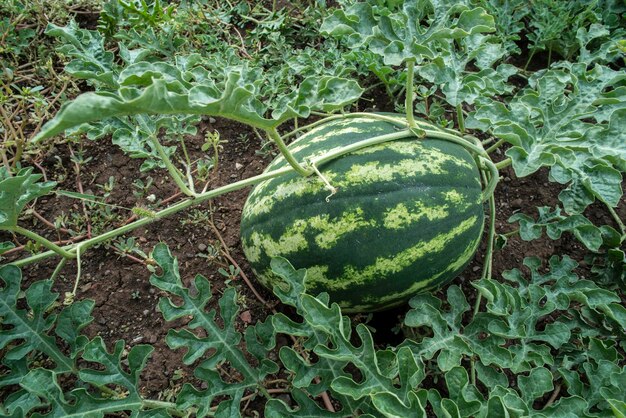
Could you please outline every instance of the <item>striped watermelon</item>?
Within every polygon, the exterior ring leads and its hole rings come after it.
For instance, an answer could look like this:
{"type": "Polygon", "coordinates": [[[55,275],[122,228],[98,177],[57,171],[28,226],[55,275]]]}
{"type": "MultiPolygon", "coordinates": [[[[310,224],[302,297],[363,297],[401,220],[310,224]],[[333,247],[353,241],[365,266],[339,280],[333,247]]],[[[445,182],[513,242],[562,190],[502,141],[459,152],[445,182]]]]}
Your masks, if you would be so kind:
{"type": "MultiPolygon", "coordinates": [[[[319,169],[339,192],[326,201],[329,192],[316,174],[306,178],[293,173],[260,183],[252,190],[243,209],[241,228],[242,245],[246,256],[260,281],[270,289],[277,279],[270,270],[270,259],[275,256],[285,257],[297,268],[307,268],[307,293],[315,294],[324,291],[348,313],[381,310],[403,303],[416,293],[442,285],[455,277],[464,269],[477,249],[482,233],[484,218],[479,172],[471,155],[463,147],[443,140],[410,138],[394,141],[362,149],[334,160],[319,169]]],[[[292,143],[289,147],[298,161],[362,140],[397,131],[397,127],[388,122],[367,118],[349,118],[330,122],[315,128],[292,143]]],[[[281,155],[268,166],[267,171],[283,167],[287,164],[281,155]]]]}

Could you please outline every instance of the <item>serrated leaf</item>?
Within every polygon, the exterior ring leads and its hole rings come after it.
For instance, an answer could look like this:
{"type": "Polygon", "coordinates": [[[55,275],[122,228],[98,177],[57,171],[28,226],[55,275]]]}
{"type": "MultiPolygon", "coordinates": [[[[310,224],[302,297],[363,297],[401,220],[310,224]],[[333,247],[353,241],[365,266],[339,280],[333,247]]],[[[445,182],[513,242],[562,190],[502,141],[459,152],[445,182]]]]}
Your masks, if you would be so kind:
{"type": "Polygon", "coordinates": [[[481,0],[476,4],[486,10],[488,14],[493,16],[496,30],[495,34],[501,41],[506,51],[517,54],[521,53],[520,47],[515,42],[521,39],[520,34],[525,28],[524,20],[530,11],[525,0],[481,0]]]}
{"type": "Polygon", "coordinates": [[[450,312],[441,312],[441,301],[429,294],[416,295],[409,303],[412,309],[407,314],[404,321],[406,326],[415,328],[426,326],[432,330],[433,336],[425,338],[417,343],[410,341],[406,342],[416,355],[425,359],[430,359],[437,356],[437,364],[441,370],[447,371],[460,364],[463,357],[472,353],[467,340],[460,331],[462,315],[469,310],[469,306],[459,286],[452,285],[447,290],[450,312]]]}
{"type": "Polygon", "coordinates": [[[528,241],[534,240],[540,238],[545,227],[545,229],[548,237],[554,240],[559,239],[564,231],[571,233],[584,245],[591,251],[598,251],[603,242],[602,233],[601,229],[597,227],[590,221],[582,215],[562,216],[560,207],[557,206],[552,212],[549,207],[538,207],[539,217],[535,220],[526,214],[520,213],[515,214],[509,218],[508,222],[518,222],[520,226],[520,236],[523,240],[528,241]]]}
{"type": "Polygon", "coordinates": [[[456,43],[448,43],[442,44],[436,50],[436,58],[418,68],[418,73],[428,81],[438,86],[444,94],[447,102],[455,107],[463,103],[474,104],[477,99],[482,96],[493,96],[497,94],[503,94],[511,91],[512,87],[506,84],[508,78],[517,71],[512,66],[504,65],[496,69],[492,68],[495,62],[501,59],[505,52],[500,44],[493,42],[495,38],[480,34],[476,34],[461,39],[456,43]],[[478,68],[478,71],[471,71],[467,68],[471,62],[478,68]]]}
{"type": "Polygon", "coordinates": [[[474,34],[495,31],[493,18],[481,8],[471,8],[462,2],[454,4],[440,1],[418,0],[404,1],[399,11],[392,13],[388,11],[381,13],[380,9],[376,14],[371,5],[364,3],[356,3],[344,10],[337,10],[322,23],[321,32],[346,39],[350,47],[365,45],[373,52],[381,56],[386,65],[399,65],[408,60],[419,62],[424,58],[434,59],[436,55],[432,48],[438,42],[445,42],[450,39],[462,39],[474,34]]]}
{"type": "Polygon", "coordinates": [[[531,370],[528,376],[520,375],[518,378],[518,386],[522,394],[522,397],[527,404],[532,405],[535,399],[542,397],[546,393],[553,390],[553,377],[549,370],[543,367],[539,367],[531,370]]]}
{"type": "Polygon", "coordinates": [[[37,198],[46,195],[56,186],[55,182],[48,181],[44,182],[38,182],[44,176],[40,174],[32,174],[33,168],[26,168],[19,170],[15,175],[11,176],[3,165],[0,169],[0,229],[13,227],[17,225],[18,218],[21,212],[28,203],[37,198]]]}
{"type": "Polygon", "coordinates": [[[21,381],[20,385],[31,393],[38,396],[49,404],[51,411],[43,415],[36,412],[30,416],[34,418],[44,417],[49,418],[102,418],[107,413],[129,410],[138,411],[142,405],[141,401],[134,397],[130,397],[123,399],[115,399],[95,398],[84,389],[75,389],[68,393],[64,393],[57,380],[56,374],[49,370],[39,368],[33,370],[21,381]]]}
{"type": "Polygon", "coordinates": [[[512,160],[516,174],[521,177],[532,174],[543,166],[550,166],[552,179],[569,186],[559,197],[568,213],[581,213],[595,198],[615,208],[622,195],[621,184],[625,161],[626,143],[623,139],[623,110],[626,106],[626,90],[619,87],[626,78],[625,72],[598,65],[588,70],[585,64],[562,64],[558,67],[539,73],[530,79],[530,87],[519,92],[508,105],[493,101],[478,108],[467,126],[491,130],[494,135],[513,145],[505,152],[512,160]],[[601,110],[608,107],[609,111],[606,116],[601,110]]]}
{"type": "Polygon", "coordinates": [[[84,368],[80,370],[78,374],[81,380],[92,384],[96,386],[115,385],[123,388],[132,397],[140,398],[138,385],[139,375],[144,367],[154,347],[147,345],[139,345],[132,347],[127,356],[129,372],[127,372],[121,367],[125,345],[124,340],[118,340],[112,353],[108,352],[102,338],[97,337],[85,345],[82,358],[87,361],[96,363],[101,365],[104,370],[98,370],[90,368],[84,368]]]}
{"type": "Polygon", "coordinates": [[[56,345],[55,339],[48,334],[54,325],[56,318],[56,314],[48,314],[48,310],[57,299],[58,294],[50,292],[52,281],[41,281],[33,283],[25,292],[25,298],[30,311],[18,308],[18,299],[20,299],[21,271],[16,266],[9,265],[0,267],[0,283],[5,284],[0,291],[0,317],[2,321],[3,327],[0,331],[0,348],[9,347],[4,354],[4,360],[19,360],[35,350],[42,352],[55,362],[55,372],[67,372],[74,369],[74,362],[66,356],[62,352],[56,345]]]}
{"type": "Polygon", "coordinates": [[[291,395],[298,405],[294,408],[289,407],[282,401],[275,399],[271,399],[266,403],[264,412],[266,418],[288,418],[292,417],[303,418],[334,418],[345,417],[346,413],[336,412],[331,412],[322,408],[314,401],[310,399],[304,391],[296,389],[292,389],[291,395]]]}
{"type": "Polygon", "coordinates": [[[425,418],[427,415],[425,407],[427,403],[427,391],[423,389],[416,392],[410,392],[408,396],[408,405],[405,405],[398,397],[391,393],[383,392],[372,395],[372,401],[375,407],[382,413],[384,417],[393,418],[425,418]]]}
{"type": "MultiPolygon", "coordinates": [[[[195,375],[206,382],[207,386],[206,390],[198,390],[189,384],[185,385],[177,401],[181,408],[199,407],[198,416],[204,416],[210,412],[211,403],[216,396],[228,396],[233,405],[239,404],[245,390],[260,386],[267,375],[277,371],[277,365],[266,357],[269,347],[258,346],[248,352],[256,354],[259,364],[254,366],[249,363],[243,351],[239,347],[242,337],[235,327],[238,310],[236,292],[234,288],[227,288],[219,300],[220,319],[215,309],[206,313],[205,308],[212,297],[210,282],[200,275],[196,276],[193,282],[195,290],[193,292],[182,283],[178,269],[178,263],[164,244],[159,244],[153,249],[152,256],[162,271],[161,275],[153,274],[150,279],[151,284],[172,295],[160,299],[159,306],[164,318],[169,321],[185,316],[192,317],[186,329],[170,330],[166,338],[168,346],[174,349],[185,348],[186,352],[183,360],[185,364],[192,364],[203,356],[203,362],[196,367],[195,375]],[[221,364],[227,364],[242,377],[237,381],[229,382],[224,381],[217,370],[221,364]],[[206,336],[201,337],[191,331],[198,328],[202,329],[206,336]],[[182,302],[176,302],[173,297],[179,298],[182,302]]],[[[257,344],[263,340],[263,336],[259,339],[247,338],[247,342],[257,344]]],[[[229,409],[225,403],[222,408],[229,409]]]]}
{"type": "Polygon", "coordinates": [[[60,133],[69,128],[97,120],[128,115],[147,114],[202,114],[227,117],[261,129],[270,129],[293,117],[307,117],[311,110],[335,111],[358,99],[363,91],[355,81],[337,77],[308,78],[290,92],[270,102],[278,103],[272,111],[272,118],[266,117],[268,106],[262,103],[262,71],[244,66],[224,68],[218,80],[210,79],[208,71],[200,64],[207,64],[198,58],[195,67],[187,69],[172,64],[140,62],[129,66],[121,72],[119,78],[120,88],[115,92],[85,93],[63,106],[54,119],[46,124],[37,136],[35,141],[60,133]]]}
{"type": "Polygon", "coordinates": [[[539,50],[548,50],[558,52],[564,59],[570,59],[577,50],[578,44],[576,38],[576,30],[596,21],[597,17],[594,12],[595,3],[582,1],[563,2],[550,0],[538,0],[530,10],[528,39],[530,43],[529,49],[533,52],[539,50]]]}
{"type": "Polygon", "coordinates": [[[104,84],[109,87],[117,87],[116,70],[114,62],[114,54],[104,48],[104,37],[97,31],[88,30],[79,28],[77,23],[72,20],[64,27],[49,23],[45,31],[46,35],[57,37],[63,41],[61,45],[57,50],[60,53],[73,59],[65,66],[65,70],[73,76],[81,79],[94,80],[104,84]]]}
{"type": "MultiPolygon", "coordinates": [[[[344,360],[332,360],[321,357],[316,363],[306,359],[290,347],[282,347],[279,353],[280,358],[285,368],[294,374],[293,383],[295,387],[306,389],[311,395],[316,396],[325,391],[330,391],[334,397],[338,399],[347,411],[355,413],[366,406],[364,400],[357,400],[337,392],[331,388],[331,383],[337,378],[350,376],[344,369],[349,363],[344,360]]],[[[305,292],[306,270],[302,269],[297,270],[285,259],[281,257],[276,257],[271,260],[272,272],[284,280],[275,285],[274,290],[275,294],[285,303],[295,307],[299,315],[304,315],[304,308],[302,304],[302,297],[305,292]]],[[[304,348],[312,351],[319,345],[329,344],[330,335],[323,329],[312,325],[306,321],[299,323],[288,318],[282,314],[278,313],[272,317],[272,322],[277,333],[282,333],[300,337],[304,348]]],[[[350,333],[349,321],[346,317],[339,322],[345,333],[350,333]]],[[[327,296],[322,302],[328,303],[327,296]]]]}
{"type": "Polygon", "coordinates": [[[80,334],[83,328],[92,322],[93,318],[91,315],[95,302],[91,300],[79,300],[64,308],[58,316],[55,329],[55,333],[68,344],[71,350],[71,357],[75,358],[78,352],[83,349],[84,345],[89,341],[86,336],[80,334]]]}
{"type": "Polygon", "coordinates": [[[610,410],[610,406],[605,402],[606,398],[626,401],[622,386],[626,380],[626,366],[619,367],[619,363],[625,361],[622,354],[608,348],[605,342],[595,339],[590,339],[588,351],[584,353],[585,361],[580,365],[586,377],[584,383],[578,374],[563,367],[558,370],[567,385],[569,394],[583,398],[587,403],[584,410],[589,411],[595,407],[606,413],[610,410]],[[606,355],[610,356],[608,360],[606,355]],[[619,356],[620,358],[613,358],[619,356]]]}

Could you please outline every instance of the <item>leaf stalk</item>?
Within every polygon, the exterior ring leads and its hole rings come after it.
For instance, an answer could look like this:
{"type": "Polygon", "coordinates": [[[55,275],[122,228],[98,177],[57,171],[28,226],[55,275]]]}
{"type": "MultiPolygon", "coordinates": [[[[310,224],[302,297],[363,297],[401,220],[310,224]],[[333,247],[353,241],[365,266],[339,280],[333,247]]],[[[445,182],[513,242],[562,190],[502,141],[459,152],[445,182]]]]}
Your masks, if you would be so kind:
{"type": "Polygon", "coordinates": [[[414,128],[417,126],[413,113],[414,89],[413,82],[414,84],[414,74],[415,60],[407,60],[407,79],[406,83],[405,106],[406,115],[409,127],[414,128]]]}

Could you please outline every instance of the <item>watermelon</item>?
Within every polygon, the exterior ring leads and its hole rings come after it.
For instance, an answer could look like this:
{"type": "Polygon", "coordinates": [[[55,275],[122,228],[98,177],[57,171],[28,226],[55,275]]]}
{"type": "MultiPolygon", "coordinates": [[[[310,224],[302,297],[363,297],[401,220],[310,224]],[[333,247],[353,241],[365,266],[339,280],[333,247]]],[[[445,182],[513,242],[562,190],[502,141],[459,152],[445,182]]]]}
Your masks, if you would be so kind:
{"type": "MultiPolygon", "coordinates": [[[[280,280],[270,269],[271,257],[284,256],[297,268],[307,268],[306,286],[309,294],[325,292],[347,312],[366,312],[386,309],[404,303],[416,293],[436,288],[455,278],[466,266],[473,256],[480,242],[484,221],[480,174],[473,157],[464,147],[444,140],[412,137],[367,147],[335,159],[318,168],[338,192],[331,196],[319,176],[302,177],[295,172],[259,183],[251,192],[243,208],[241,227],[241,240],[244,252],[259,280],[270,288],[280,280]]],[[[336,120],[316,127],[292,143],[289,148],[298,161],[325,154],[329,151],[376,136],[397,132],[399,128],[390,122],[363,117],[336,120]]],[[[267,171],[285,167],[288,163],[280,155],[267,167],[267,171]]]]}

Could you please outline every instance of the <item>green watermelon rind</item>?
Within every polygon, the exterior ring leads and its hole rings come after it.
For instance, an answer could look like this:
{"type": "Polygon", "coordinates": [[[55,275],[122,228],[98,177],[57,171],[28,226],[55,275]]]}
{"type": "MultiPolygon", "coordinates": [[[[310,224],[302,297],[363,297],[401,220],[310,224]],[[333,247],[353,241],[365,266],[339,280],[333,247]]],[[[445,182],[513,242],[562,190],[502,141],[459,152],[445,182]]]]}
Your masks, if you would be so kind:
{"type": "MultiPolygon", "coordinates": [[[[280,279],[271,272],[270,263],[272,257],[283,256],[297,268],[307,268],[306,290],[313,295],[324,291],[347,312],[365,312],[386,309],[403,303],[416,293],[439,287],[457,277],[471,260],[480,242],[484,225],[484,217],[480,174],[471,154],[461,146],[444,140],[409,138],[390,142],[362,149],[334,160],[318,168],[339,191],[327,200],[328,192],[320,178],[314,175],[306,178],[292,173],[260,183],[251,192],[244,206],[241,225],[241,235],[244,252],[259,280],[270,289],[280,279]]],[[[297,160],[318,156],[330,150],[380,135],[396,132],[398,128],[391,123],[369,118],[353,118],[329,122],[314,129],[296,140],[289,146],[297,160]]],[[[278,157],[268,166],[267,171],[287,166],[284,158],[278,157]]]]}

